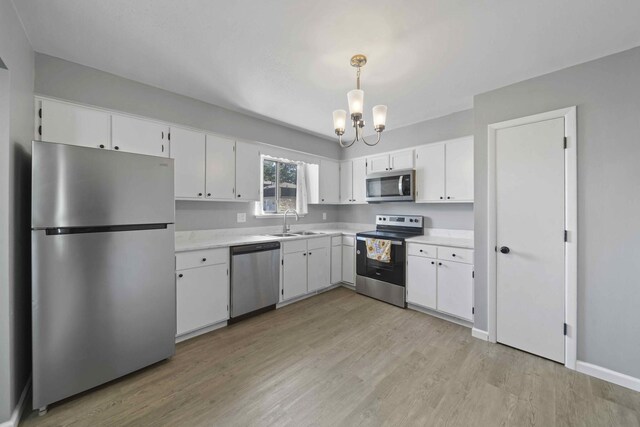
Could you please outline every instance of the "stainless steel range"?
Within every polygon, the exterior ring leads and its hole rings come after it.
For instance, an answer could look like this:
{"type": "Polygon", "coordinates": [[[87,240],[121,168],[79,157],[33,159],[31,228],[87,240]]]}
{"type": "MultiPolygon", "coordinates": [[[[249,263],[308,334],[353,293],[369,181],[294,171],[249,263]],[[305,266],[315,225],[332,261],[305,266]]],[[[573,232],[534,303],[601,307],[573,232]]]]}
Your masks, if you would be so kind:
{"type": "Polygon", "coordinates": [[[405,290],[406,278],[406,246],[405,239],[424,234],[423,221],[423,216],[391,215],[376,215],[376,231],[357,233],[356,254],[356,292],[381,300],[400,307],[406,307],[406,294],[405,290]]]}

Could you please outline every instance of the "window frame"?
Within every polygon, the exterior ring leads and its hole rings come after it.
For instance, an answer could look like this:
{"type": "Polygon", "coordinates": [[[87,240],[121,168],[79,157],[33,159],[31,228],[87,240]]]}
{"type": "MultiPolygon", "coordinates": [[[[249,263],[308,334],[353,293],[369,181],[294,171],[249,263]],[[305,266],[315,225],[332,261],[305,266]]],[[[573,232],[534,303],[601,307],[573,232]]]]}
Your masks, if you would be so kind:
{"type": "MultiPolygon", "coordinates": [[[[279,200],[280,198],[279,193],[280,171],[279,164],[292,164],[299,168],[300,166],[299,162],[271,157],[264,155],[261,156],[260,171],[260,181],[261,185],[260,190],[260,198],[258,212],[255,216],[258,217],[281,217],[285,212],[278,212],[279,200]],[[264,212],[264,165],[265,161],[275,162],[275,175],[276,175],[274,196],[275,200],[276,212],[264,212]]],[[[296,203],[297,201],[298,193],[297,182],[296,185],[296,203]]],[[[303,217],[304,213],[297,216],[303,217]]]]}

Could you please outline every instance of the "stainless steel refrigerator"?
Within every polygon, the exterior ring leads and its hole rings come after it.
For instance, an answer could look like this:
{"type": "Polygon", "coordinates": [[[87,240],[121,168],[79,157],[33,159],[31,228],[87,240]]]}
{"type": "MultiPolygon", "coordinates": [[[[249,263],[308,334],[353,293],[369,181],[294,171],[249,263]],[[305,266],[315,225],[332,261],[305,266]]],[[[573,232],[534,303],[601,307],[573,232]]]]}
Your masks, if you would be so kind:
{"type": "Polygon", "coordinates": [[[86,390],[172,356],[175,351],[176,317],[174,238],[174,186],[173,159],[35,141],[32,145],[32,335],[33,357],[33,407],[44,409],[49,404],[86,390]]]}

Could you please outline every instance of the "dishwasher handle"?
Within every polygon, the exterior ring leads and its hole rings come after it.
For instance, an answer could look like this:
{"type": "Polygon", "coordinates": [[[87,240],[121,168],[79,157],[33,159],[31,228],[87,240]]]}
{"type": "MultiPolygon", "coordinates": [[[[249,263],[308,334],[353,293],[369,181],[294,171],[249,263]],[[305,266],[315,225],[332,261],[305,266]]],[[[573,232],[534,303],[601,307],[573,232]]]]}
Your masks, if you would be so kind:
{"type": "Polygon", "coordinates": [[[233,256],[265,251],[280,250],[280,242],[265,242],[267,243],[252,244],[237,246],[231,246],[231,255],[233,256]]]}

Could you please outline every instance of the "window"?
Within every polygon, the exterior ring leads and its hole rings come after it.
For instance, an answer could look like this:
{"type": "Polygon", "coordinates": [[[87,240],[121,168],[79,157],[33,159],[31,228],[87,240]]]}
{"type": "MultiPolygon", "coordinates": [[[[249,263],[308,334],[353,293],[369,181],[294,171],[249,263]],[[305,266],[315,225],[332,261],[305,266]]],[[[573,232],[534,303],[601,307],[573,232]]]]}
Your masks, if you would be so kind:
{"type": "Polygon", "coordinates": [[[265,214],[273,214],[282,213],[289,209],[296,209],[297,199],[298,164],[294,163],[267,159],[263,159],[263,178],[262,201],[262,212],[265,214]]]}

